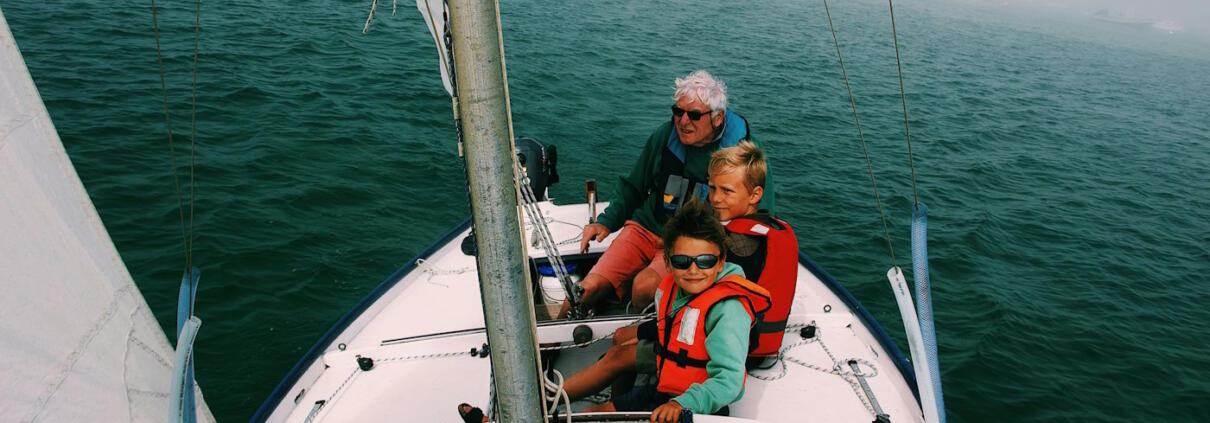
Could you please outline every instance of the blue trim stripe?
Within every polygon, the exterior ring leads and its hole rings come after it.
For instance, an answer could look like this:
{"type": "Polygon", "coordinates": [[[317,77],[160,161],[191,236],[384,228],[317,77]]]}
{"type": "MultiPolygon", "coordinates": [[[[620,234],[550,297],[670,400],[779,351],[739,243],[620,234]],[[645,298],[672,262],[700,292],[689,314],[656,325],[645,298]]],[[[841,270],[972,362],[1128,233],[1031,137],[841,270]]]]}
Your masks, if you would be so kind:
{"type": "Polygon", "coordinates": [[[854,311],[863,323],[873,334],[883,349],[890,354],[900,374],[907,382],[916,400],[920,402],[920,396],[913,368],[903,353],[885,330],[859,301],[832,276],[805,253],[799,252],[799,262],[802,264],[826,285],[854,311]]]}
{"type": "Polygon", "coordinates": [[[380,284],[377,288],[362,299],[359,303],[336,322],[295,365],[276,387],[252,417],[250,422],[264,422],[289,391],[295,384],[308,367],[326,351],[330,345],[349,325],[359,317],[375,302],[402,280],[404,276],[415,268],[417,260],[426,258],[470,227],[471,222],[468,218],[418,254],[380,284]]]}

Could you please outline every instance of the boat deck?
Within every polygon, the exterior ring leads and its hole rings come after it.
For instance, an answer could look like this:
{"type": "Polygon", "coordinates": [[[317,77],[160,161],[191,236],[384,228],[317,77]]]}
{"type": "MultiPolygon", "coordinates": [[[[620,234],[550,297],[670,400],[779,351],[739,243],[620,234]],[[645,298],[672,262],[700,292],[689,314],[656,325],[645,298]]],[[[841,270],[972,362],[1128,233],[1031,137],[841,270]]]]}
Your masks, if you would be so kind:
{"type": "MultiPolygon", "coordinates": [[[[490,360],[479,353],[486,342],[474,257],[464,254],[459,246],[469,229],[464,227],[410,269],[405,268],[370,297],[378,297],[359,314],[337,325],[310,362],[304,357],[294,376],[283,382],[276,405],[268,402],[258,417],[270,422],[375,421],[457,421],[456,405],[463,402],[483,407],[490,403],[490,360]]],[[[848,362],[856,362],[881,410],[895,422],[921,422],[923,417],[910,383],[896,364],[897,349],[889,354],[860,315],[812,271],[800,263],[798,284],[783,348],[784,358],[768,369],[750,371],[742,400],[731,405],[731,416],[766,422],[834,421],[839,422],[874,421],[874,407],[848,362]],[[815,327],[814,336],[805,339],[799,332],[808,325],[815,327]]],[[[538,324],[539,343],[571,343],[573,327],[585,324],[593,329],[595,344],[562,350],[555,367],[567,376],[601,356],[609,346],[612,330],[634,322],[638,315],[617,315],[582,321],[549,321],[538,324]]],[[[587,221],[588,210],[585,204],[557,206],[545,201],[541,205],[553,238],[560,243],[560,254],[577,254],[581,223],[587,221]]],[[[589,254],[602,252],[612,236],[603,244],[593,244],[589,254]]],[[[544,257],[540,248],[530,247],[530,257],[544,257]]],[[[590,403],[576,402],[577,411],[590,403]]]]}

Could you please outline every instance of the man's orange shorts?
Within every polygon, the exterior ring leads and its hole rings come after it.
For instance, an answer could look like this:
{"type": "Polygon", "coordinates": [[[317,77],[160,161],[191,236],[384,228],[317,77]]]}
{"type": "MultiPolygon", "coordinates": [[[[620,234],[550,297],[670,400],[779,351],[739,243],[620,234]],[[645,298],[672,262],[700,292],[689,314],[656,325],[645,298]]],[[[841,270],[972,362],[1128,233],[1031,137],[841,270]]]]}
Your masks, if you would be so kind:
{"type": "Polygon", "coordinates": [[[633,278],[644,269],[650,268],[657,272],[661,278],[668,273],[663,257],[663,244],[660,236],[651,232],[638,223],[632,220],[627,220],[621,230],[593,268],[588,272],[602,277],[611,283],[619,300],[629,293],[633,278]]]}

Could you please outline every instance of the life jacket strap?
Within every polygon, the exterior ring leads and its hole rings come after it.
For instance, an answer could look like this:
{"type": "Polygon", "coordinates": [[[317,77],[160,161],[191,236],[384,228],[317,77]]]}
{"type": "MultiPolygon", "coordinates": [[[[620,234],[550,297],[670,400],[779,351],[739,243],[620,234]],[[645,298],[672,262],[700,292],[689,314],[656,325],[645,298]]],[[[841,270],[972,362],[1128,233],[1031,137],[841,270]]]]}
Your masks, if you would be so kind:
{"type": "Polygon", "coordinates": [[[755,324],[753,330],[762,333],[771,333],[784,331],[787,326],[787,320],[783,320],[781,321],[760,321],[755,324]]]}
{"type": "Polygon", "coordinates": [[[678,367],[690,367],[705,368],[708,362],[708,360],[697,359],[688,357],[688,350],[682,349],[676,352],[670,351],[657,343],[654,349],[657,355],[662,358],[676,363],[678,367]]]}

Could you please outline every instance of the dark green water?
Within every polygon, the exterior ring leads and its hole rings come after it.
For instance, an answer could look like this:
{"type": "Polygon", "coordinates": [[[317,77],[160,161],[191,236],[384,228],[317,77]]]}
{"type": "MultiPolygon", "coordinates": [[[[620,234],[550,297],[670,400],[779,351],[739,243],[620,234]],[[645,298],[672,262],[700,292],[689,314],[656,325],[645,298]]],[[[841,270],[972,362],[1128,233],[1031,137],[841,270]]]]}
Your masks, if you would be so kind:
{"type": "MultiPolygon", "coordinates": [[[[910,1],[896,8],[920,197],[930,208],[930,247],[935,309],[949,419],[954,422],[1177,421],[1210,417],[1210,361],[1204,351],[1210,327],[1210,177],[1210,42],[1061,15],[910,1]]],[[[449,102],[437,76],[435,49],[412,3],[404,2],[395,18],[383,4],[368,36],[360,33],[369,1],[233,2],[202,5],[198,83],[194,260],[203,270],[197,313],[204,322],[198,342],[197,377],[220,421],[246,420],[306,349],[341,315],[402,263],[468,215],[449,102]]],[[[502,2],[502,15],[516,131],[560,146],[563,184],[552,187],[553,196],[578,201],[585,177],[611,182],[629,166],[649,131],[666,118],[674,76],[709,68],[729,84],[733,108],[746,115],[777,167],[780,211],[799,231],[801,246],[837,276],[901,342],[902,327],[884,276],[890,262],[821,1],[776,1],[753,4],[672,2],[502,2]]],[[[149,4],[4,1],[1,5],[81,178],[146,299],[165,328],[173,325],[177,284],[185,262],[149,4]]],[[[889,218],[900,266],[907,266],[911,187],[886,4],[863,1],[830,3],[889,218]]],[[[194,3],[162,1],[159,18],[179,171],[187,177],[194,3]]]]}

